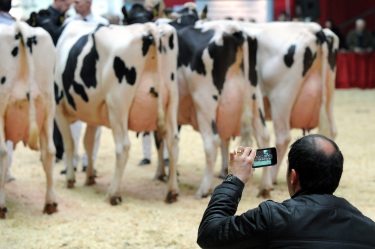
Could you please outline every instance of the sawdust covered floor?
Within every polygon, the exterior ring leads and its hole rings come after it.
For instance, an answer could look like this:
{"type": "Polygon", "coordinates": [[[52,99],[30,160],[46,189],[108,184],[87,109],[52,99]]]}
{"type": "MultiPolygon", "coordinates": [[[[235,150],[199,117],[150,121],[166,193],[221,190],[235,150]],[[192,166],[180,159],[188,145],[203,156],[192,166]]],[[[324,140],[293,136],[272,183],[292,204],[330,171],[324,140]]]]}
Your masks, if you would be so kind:
{"type": "MultiPolygon", "coordinates": [[[[136,137],[135,133],[130,133],[132,145],[122,184],[123,204],[113,207],[103,200],[114,170],[114,148],[112,135],[109,129],[103,129],[100,148],[96,166],[98,173],[97,184],[92,187],[84,187],[84,175],[78,166],[76,188],[68,191],[65,186],[65,176],[58,174],[63,167],[62,163],[57,163],[54,170],[55,188],[59,205],[59,212],[50,216],[42,214],[45,190],[45,178],[38,153],[25,148],[19,143],[14,154],[14,162],[11,170],[16,180],[6,185],[8,213],[7,220],[0,220],[0,248],[93,248],[197,248],[196,241],[197,227],[210,198],[194,200],[194,194],[198,187],[203,173],[205,159],[200,135],[188,126],[184,126],[181,131],[179,167],[180,196],[178,202],[171,205],[163,203],[167,191],[164,183],[152,180],[156,166],[156,154],[154,150],[151,165],[144,167],[136,166],[142,157],[141,148],[141,139],[136,137]]],[[[346,198],[356,206],[366,215],[375,220],[375,169],[374,165],[375,137],[375,90],[337,90],[335,94],[335,118],[338,129],[338,136],[336,140],[343,152],[345,160],[343,177],[336,194],[346,198]]],[[[263,199],[256,198],[262,170],[256,170],[254,179],[245,188],[238,212],[241,213],[252,207],[256,207],[263,199]]],[[[278,202],[288,198],[285,181],[286,164],[284,159],[277,185],[272,193],[272,198],[278,202]]],[[[292,134],[293,140],[302,135],[301,130],[294,130],[292,134]]],[[[218,156],[215,172],[219,172],[221,158],[218,156]]],[[[231,143],[231,149],[238,145],[238,140],[231,143]]],[[[215,179],[214,185],[221,183],[220,179],[215,179]]],[[[268,122],[268,126],[272,132],[272,124],[268,122]]]]}

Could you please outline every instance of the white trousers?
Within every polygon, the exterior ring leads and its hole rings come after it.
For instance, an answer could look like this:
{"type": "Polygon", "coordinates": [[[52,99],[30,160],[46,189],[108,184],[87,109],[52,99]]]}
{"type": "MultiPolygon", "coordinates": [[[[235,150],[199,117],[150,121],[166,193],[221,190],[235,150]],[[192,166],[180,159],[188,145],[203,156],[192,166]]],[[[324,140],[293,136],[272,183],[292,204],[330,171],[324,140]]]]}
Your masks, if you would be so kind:
{"type": "MultiPolygon", "coordinates": [[[[144,158],[151,160],[152,146],[152,141],[151,137],[153,136],[153,132],[150,132],[150,133],[142,135],[142,144],[143,154],[144,158]]],[[[167,147],[166,142],[164,142],[163,159],[167,159],[168,157],[168,151],[167,147]]]]}
{"type": "MultiPolygon", "coordinates": [[[[70,125],[70,129],[72,134],[74,145],[74,154],[73,163],[74,167],[77,167],[80,157],[78,152],[79,144],[80,137],[83,123],[82,121],[76,121],[70,125]]],[[[101,128],[99,125],[96,130],[94,142],[94,146],[92,158],[94,162],[95,160],[98,152],[99,144],[101,133],[101,128]]],[[[82,165],[87,167],[88,163],[87,153],[85,152],[82,157],[82,165]]]]}

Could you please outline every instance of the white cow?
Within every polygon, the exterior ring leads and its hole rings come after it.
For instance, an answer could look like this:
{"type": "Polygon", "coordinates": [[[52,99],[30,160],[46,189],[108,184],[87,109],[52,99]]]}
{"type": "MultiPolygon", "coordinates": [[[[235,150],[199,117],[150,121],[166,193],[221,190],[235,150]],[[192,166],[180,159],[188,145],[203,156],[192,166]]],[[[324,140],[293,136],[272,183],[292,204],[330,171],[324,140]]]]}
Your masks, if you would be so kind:
{"type": "Polygon", "coordinates": [[[176,200],[178,193],[178,188],[176,176],[177,143],[178,139],[177,126],[178,91],[176,78],[178,44],[175,30],[166,24],[158,27],[151,23],[126,26],[115,26],[103,27],[91,23],[76,21],[68,24],[58,41],[57,48],[59,58],[56,68],[55,79],[58,91],[57,100],[56,120],[63,137],[67,166],[67,181],[68,187],[74,187],[75,177],[72,161],[74,147],[70,133],[69,124],[79,119],[88,124],[84,143],[89,159],[86,174],[86,185],[93,185],[95,175],[93,167],[92,155],[95,126],[104,125],[112,129],[116,150],[116,167],[113,179],[108,191],[107,198],[113,206],[121,202],[120,191],[120,183],[125,165],[127,161],[130,145],[128,130],[133,130],[138,132],[158,130],[161,135],[165,134],[170,157],[170,172],[167,202],[172,202],[176,200]]]}
{"type": "Polygon", "coordinates": [[[54,162],[55,148],[52,138],[53,126],[53,119],[55,112],[54,90],[53,83],[53,73],[55,62],[55,52],[52,40],[47,32],[40,28],[32,28],[23,22],[18,22],[13,25],[9,26],[0,25],[0,47],[1,51],[0,76],[0,112],[2,113],[0,121],[0,173],[1,177],[0,184],[0,218],[5,218],[5,214],[7,210],[5,206],[5,181],[8,164],[10,159],[7,150],[6,140],[9,140],[16,144],[21,141],[35,151],[41,149],[41,157],[44,170],[46,174],[47,185],[44,212],[50,214],[57,211],[57,205],[53,187],[53,183],[52,174],[54,162]]]}
{"type": "MultiPolygon", "coordinates": [[[[291,139],[290,128],[299,128],[308,131],[319,126],[319,133],[334,139],[337,133],[333,115],[333,94],[335,81],[336,63],[336,55],[338,48],[338,37],[328,29],[323,30],[317,23],[274,22],[261,24],[242,23],[245,32],[251,37],[255,37],[257,44],[255,62],[255,69],[252,76],[257,79],[264,95],[264,99],[267,119],[272,119],[276,136],[276,145],[278,157],[278,164],[272,168],[272,179],[275,184],[281,162],[291,139]]],[[[223,166],[228,165],[224,161],[223,166]]]]}
{"type": "MultiPolygon", "coordinates": [[[[228,145],[231,137],[240,135],[242,114],[245,108],[249,108],[252,115],[245,121],[254,128],[259,147],[267,147],[269,142],[269,134],[262,116],[264,116],[262,97],[260,90],[250,79],[248,75],[250,71],[249,48],[253,42],[248,41],[237,24],[223,21],[199,22],[194,26],[183,27],[176,25],[180,50],[178,58],[179,103],[179,114],[178,121],[179,125],[188,124],[192,125],[202,136],[206,158],[206,167],[201,184],[196,194],[196,198],[206,197],[212,190],[213,171],[218,147],[221,143],[228,145]]],[[[268,168],[263,176],[265,180],[262,188],[270,190],[272,183],[268,168]]]]}

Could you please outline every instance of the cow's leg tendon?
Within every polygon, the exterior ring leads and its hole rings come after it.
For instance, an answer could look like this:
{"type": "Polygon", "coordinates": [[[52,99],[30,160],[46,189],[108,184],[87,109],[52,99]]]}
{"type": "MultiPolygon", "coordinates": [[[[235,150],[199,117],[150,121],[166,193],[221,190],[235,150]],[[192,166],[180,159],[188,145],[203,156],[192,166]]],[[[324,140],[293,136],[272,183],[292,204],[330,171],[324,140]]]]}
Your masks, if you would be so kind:
{"type": "Polygon", "coordinates": [[[6,176],[8,168],[8,153],[6,143],[5,144],[4,128],[2,124],[0,124],[0,218],[4,219],[6,215],[7,210],[6,207],[6,201],[5,188],[6,176]]]}
{"type": "Polygon", "coordinates": [[[222,139],[221,142],[221,148],[222,162],[221,171],[219,175],[219,179],[220,178],[224,179],[228,173],[229,157],[229,147],[230,139],[222,139]]]}
{"type": "Polygon", "coordinates": [[[164,144],[164,140],[162,136],[160,131],[156,131],[155,130],[154,135],[158,156],[158,161],[156,173],[155,172],[154,180],[165,181],[166,179],[165,167],[163,157],[164,144]]]}
{"type": "Polygon", "coordinates": [[[57,212],[57,206],[55,194],[53,188],[53,175],[54,159],[56,152],[56,150],[53,142],[52,129],[53,120],[51,119],[49,124],[44,126],[44,130],[41,134],[40,138],[41,150],[43,168],[45,172],[46,176],[46,190],[45,205],[43,213],[51,214],[57,212]]]}
{"type": "Polygon", "coordinates": [[[85,134],[84,139],[84,147],[87,154],[87,161],[86,178],[85,185],[89,186],[95,184],[95,179],[96,175],[95,173],[93,164],[94,164],[93,160],[94,146],[97,129],[100,129],[100,127],[89,125],[87,125],[85,134]]]}
{"type": "Polygon", "coordinates": [[[56,108],[56,115],[55,119],[59,129],[60,130],[64,145],[64,155],[65,163],[67,171],[66,175],[67,187],[70,188],[74,188],[75,180],[75,175],[73,163],[74,147],[73,137],[72,136],[69,122],[68,121],[64,116],[63,112],[62,107],[58,106],[56,108]]]}
{"type": "MultiPolygon", "coordinates": [[[[171,203],[176,202],[179,194],[179,189],[177,179],[177,168],[178,148],[178,144],[179,138],[178,133],[176,116],[173,110],[168,110],[167,115],[167,130],[165,140],[167,144],[168,151],[169,157],[169,170],[168,189],[168,193],[166,199],[166,203],[171,203]]],[[[163,159],[163,155],[164,145],[159,148],[160,151],[159,158],[163,159]]]]}

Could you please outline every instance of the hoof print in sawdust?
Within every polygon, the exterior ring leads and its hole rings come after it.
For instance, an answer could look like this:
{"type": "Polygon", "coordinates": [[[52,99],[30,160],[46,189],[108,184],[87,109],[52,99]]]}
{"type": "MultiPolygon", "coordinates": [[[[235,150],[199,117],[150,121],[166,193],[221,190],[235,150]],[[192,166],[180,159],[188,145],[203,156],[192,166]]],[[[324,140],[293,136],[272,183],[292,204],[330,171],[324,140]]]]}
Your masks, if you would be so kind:
{"type": "Polygon", "coordinates": [[[49,214],[50,215],[57,212],[58,211],[57,206],[59,205],[55,202],[51,204],[46,204],[44,208],[43,213],[49,214]]]}

